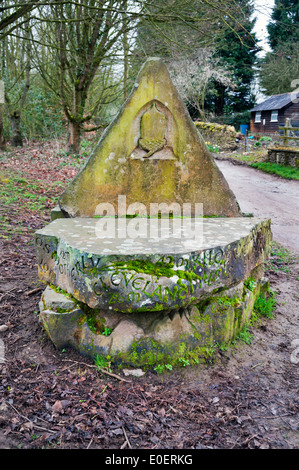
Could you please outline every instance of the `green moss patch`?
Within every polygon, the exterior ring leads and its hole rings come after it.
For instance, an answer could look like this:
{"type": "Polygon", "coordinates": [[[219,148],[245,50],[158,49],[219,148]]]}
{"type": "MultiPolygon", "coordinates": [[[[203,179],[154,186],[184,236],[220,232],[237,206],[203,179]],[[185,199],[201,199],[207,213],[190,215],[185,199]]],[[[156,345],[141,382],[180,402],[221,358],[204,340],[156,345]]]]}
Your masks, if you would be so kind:
{"type": "Polygon", "coordinates": [[[181,279],[186,280],[190,282],[193,280],[201,280],[201,277],[197,275],[191,271],[186,271],[179,269],[173,269],[175,263],[165,263],[159,262],[153,263],[149,261],[145,260],[132,260],[124,262],[114,262],[113,266],[115,269],[122,270],[134,271],[140,273],[152,275],[158,278],[163,277],[172,278],[170,277],[176,276],[181,279]]]}

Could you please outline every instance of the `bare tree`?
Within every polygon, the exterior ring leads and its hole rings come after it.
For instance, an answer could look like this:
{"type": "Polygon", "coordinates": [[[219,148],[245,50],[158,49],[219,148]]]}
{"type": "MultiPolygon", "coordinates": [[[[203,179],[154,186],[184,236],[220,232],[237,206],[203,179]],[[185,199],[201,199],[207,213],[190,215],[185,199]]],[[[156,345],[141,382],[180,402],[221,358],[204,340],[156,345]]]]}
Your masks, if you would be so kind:
{"type": "Polygon", "coordinates": [[[35,1],[19,2],[14,2],[10,1],[6,2],[1,1],[0,10],[0,40],[9,35],[17,28],[28,21],[30,17],[29,14],[35,8],[37,4],[41,3],[40,0],[35,1]]]}
{"type": "MultiPolygon", "coordinates": [[[[69,124],[71,151],[79,152],[80,134],[101,108],[119,98],[121,92],[122,99],[126,99],[129,80],[130,53],[129,44],[136,35],[137,26],[148,25],[151,32],[155,31],[157,36],[163,38],[164,44],[171,43],[176,45],[173,51],[191,42],[198,45],[197,38],[201,38],[201,47],[211,45],[215,33],[228,18],[232,20],[234,0],[227,2],[220,0],[165,0],[72,0],[68,1],[58,0],[14,3],[7,0],[2,24],[3,37],[18,37],[22,40],[28,40],[27,34],[20,32],[22,27],[31,19],[30,45],[34,48],[31,55],[32,64],[43,79],[48,88],[58,95],[62,107],[69,124]],[[123,87],[117,89],[113,75],[121,69],[123,87]]],[[[178,55],[173,53],[171,58],[177,60],[178,55]]]]}
{"type": "Polygon", "coordinates": [[[1,42],[2,56],[1,73],[6,83],[4,97],[5,95],[5,109],[9,117],[12,134],[11,144],[16,147],[24,145],[21,130],[21,125],[22,111],[26,101],[30,85],[31,53],[31,44],[29,40],[30,22],[29,18],[25,14],[24,23],[24,28],[22,32],[26,40],[22,41],[18,37],[8,42],[7,38],[3,38],[1,42]]]}
{"type": "Polygon", "coordinates": [[[220,60],[213,55],[212,49],[204,48],[198,50],[195,56],[182,56],[170,62],[170,72],[177,88],[185,102],[198,111],[202,119],[206,120],[204,105],[207,91],[209,86],[213,83],[218,83],[228,87],[234,88],[234,82],[232,74],[227,68],[220,64],[220,60]]]}
{"type": "Polygon", "coordinates": [[[70,148],[73,152],[78,153],[80,144],[80,135],[85,123],[91,121],[99,103],[107,103],[110,99],[107,95],[107,90],[113,89],[113,83],[106,80],[106,69],[111,67],[112,59],[116,60],[118,42],[124,33],[125,24],[122,14],[126,12],[126,0],[115,1],[111,0],[86,0],[74,2],[59,2],[46,8],[41,9],[39,17],[44,21],[35,27],[38,40],[36,43],[35,64],[44,80],[51,89],[59,94],[64,113],[69,123],[70,139],[70,148]],[[95,100],[90,100],[89,95],[93,81],[105,83],[104,87],[95,100]],[[50,65],[45,60],[45,55],[38,54],[41,43],[46,44],[46,48],[51,52],[50,65]],[[86,105],[93,101],[93,106],[86,110],[86,105]]]}

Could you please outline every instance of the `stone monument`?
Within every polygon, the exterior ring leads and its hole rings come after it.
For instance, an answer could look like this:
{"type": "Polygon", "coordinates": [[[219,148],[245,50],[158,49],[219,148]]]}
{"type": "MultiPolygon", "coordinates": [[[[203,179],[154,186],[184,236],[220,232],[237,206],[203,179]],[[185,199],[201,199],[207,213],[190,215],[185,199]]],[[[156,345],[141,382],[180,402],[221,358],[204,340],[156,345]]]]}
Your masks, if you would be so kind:
{"type": "Polygon", "coordinates": [[[53,221],[35,234],[39,276],[47,285],[40,303],[40,317],[44,327],[54,344],[59,348],[70,346],[91,357],[97,354],[107,356],[115,361],[137,365],[146,365],[199,355],[216,343],[228,342],[236,336],[250,317],[255,299],[267,286],[263,278],[263,264],[267,256],[271,237],[270,220],[259,220],[253,217],[243,217],[235,197],[200,136],[171,80],[167,69],[160,59],[148,59],[141,70],[130,96],[117,117],[106,130],[86,164],[60,197],[58,210],[53,211],[53,221]]]}

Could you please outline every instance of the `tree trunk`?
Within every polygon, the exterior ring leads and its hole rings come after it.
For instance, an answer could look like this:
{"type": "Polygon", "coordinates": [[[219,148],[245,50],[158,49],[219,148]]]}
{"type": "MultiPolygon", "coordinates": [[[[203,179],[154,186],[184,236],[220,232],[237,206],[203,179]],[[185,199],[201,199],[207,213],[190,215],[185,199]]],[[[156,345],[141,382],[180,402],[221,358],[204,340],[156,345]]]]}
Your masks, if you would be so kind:
{"type": "Polygon", "coordinates": [[[11,145],[14,147],[23,147],[23,139],[21,131],[21,113],[24,107],[27,98],[30,85],[30,74],[31,52],[31,45],[29,39],[29,24],[27,24],[25,28],[25,36],[26,40],[24,57],[26,57],[25,72],[25,84],[22,90],[22,94],[16,102],[17,104],[12,103],[9,98],[8,94],[5,94],[5,99],[6,105],[9,115],[12,133],[11,145]],[[20,111],[12,111],[17,105],[20,111]]]}
{"type": "Polygon", "coordinates": [[[223,84],[216,83],[215,86],[215,87],[217,91],[215,102],[215,115],[218,116],[222,116],[224,112],[225,96],[225,86],[221,85],[223,84]]]}
{"type": "Polygon", "coordinates": [[[3,133],[3,120],[2,115],[3,111],[1,103],[0,105],[0,150],[4,150],[6,149],[6,145],[3,133]]]}
{"type": "Polygon", "coordinates": [[[69,150],[71,153],[78,154],[80,153],[80,124],[76,122],[69,122],[69,150]]]}
{"type": "Polygon", "coordinates": [[[17,110],[10,115],[10,119],[12,131],[12,136],[11,145],[14,147],[23,146],[23,140],[20,128],[21,121],[20,118],[20,114],[17,110]]]}
{"type": "Polygon", "coordinates": [[[72,113],[72,117],[69,121],[69,150],[71,153],[78,154],[80,153],[80,141],[82,124],[85,105],[85,100],[86,98],[84,94],[84,97],[81,89],[75,88],[73,94],[72,113]]]}

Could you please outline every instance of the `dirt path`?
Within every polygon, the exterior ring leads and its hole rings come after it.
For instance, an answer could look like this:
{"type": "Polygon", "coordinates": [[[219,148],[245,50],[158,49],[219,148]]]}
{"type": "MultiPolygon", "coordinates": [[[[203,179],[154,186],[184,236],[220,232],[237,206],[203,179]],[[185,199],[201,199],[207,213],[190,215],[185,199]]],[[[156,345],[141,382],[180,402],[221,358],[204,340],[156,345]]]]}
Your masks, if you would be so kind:
{"type": "Polygon", "coordinates": [[[246,166],[235,165],[230,162],[217,160],[216,162],[228,182],[238,201],[243,212],[248,213],[253,213],[255,217],[267,218],[271,218],[272,222],[272,226],[273,238],[294,252],[299,253],[299,181],[286,180],[254,169],[246,166]]]}

